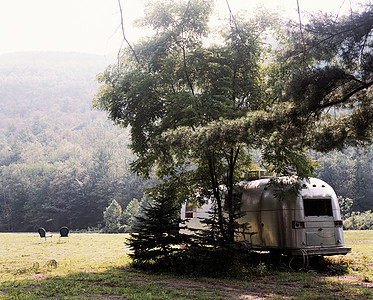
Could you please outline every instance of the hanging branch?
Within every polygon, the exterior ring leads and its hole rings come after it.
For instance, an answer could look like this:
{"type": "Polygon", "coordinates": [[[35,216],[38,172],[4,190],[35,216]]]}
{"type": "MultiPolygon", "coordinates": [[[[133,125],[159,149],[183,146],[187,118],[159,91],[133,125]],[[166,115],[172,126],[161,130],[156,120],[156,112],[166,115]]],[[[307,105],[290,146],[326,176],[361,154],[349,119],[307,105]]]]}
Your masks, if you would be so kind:
{"type": "Polygon", "coordinates": [[[302,25],[300,10],[299,0],[297,0],[297,8],[299,20],[300,33],[301,35],[303,50],[303,62],[305,62],[306,56],[306,46],[305,44],[303,32],[302,25]]]}
{"type": "Polygon", "coordinates": [[[181,43],[180,43],[183,54],[183,61],[185,74],[190,90],[191,88],[192,95],[194,95],[194,90],[193,85],[190,78],[187,66],[186,57],[186,52],[184,40],[184,29],[183,24],[190,8],[191,0],[189,0],[187,6],[187,7],[184,13],[183,19],[182,19],[180,24],[181,26],[181,43]]]}
{"type": "Polygon", "coordinates": [[[233,14],[228,0],[226,0],[226,2],[229,12],[230,21],[231,25],[233,23],[238,36],[243,45],[246,46],[246,45],[241,34],[240,30],[239,30],[237,22],[233,14]]]}
{"type": "MultiPolygon", "coordinates": [[[[226,2],[229,12],[229,16],[230,20],[231,28],[233,31],[233,26],[234,24],[234,29],[235,29],[239,38],[239,39],[246,48],[246,45],[243,38],[242,33],[239,29],[238,24],[231,9],[230,5],[228,0],[226,0],[226,2]],[[233,25],[232,24],[233,22],[233,25]]],[[[257,40],[265,30],[264,28],[263,30],[256,35],[253,39],[253,40],[257,40]]]]}
{"type": "Polygon", "coordinates": [[[123,42],[126,42],[128,46],[132,52],[138,64],[139,63],[140,65],[140,61],[133,48],[127,39],[125,33],[124,28],[124,24],[122,8],[120,0],[118,0],[118,3],[120,11],[121,21],[121,25],[123,40],[120,47],[118,55],[119,58],[119,54],[122,48],[123,42]]]}
{"type": "Polygon", "coordinates": [[[363,90],[365,90],[373,86],[373,81],[371,81],[369,82],[363,83],[363,84],[351,91],[343,97],[330,102],[319,105],[318,110],[337,105],[343,103],[347,101],[352,97],[359,92],[363,90]]]}
{"type": "Polygon", "coordinates": [[[229,12],[231,24],[233,22],[235,26],[236,30],[239,36],[239,34],[240,34],[237,23],[231,10],[231,8],[228,0],[226,0],[226,2],[229,12]]]}
{"type": "Polygon", "coordinates": [[[337,21],[339,17],[339,15],[341,11],[342,7],[344,4],[346,0],[343,0],[343,1],[338,10],[338,12],[335,18],[334,22],[338,22],[337,21]]]}

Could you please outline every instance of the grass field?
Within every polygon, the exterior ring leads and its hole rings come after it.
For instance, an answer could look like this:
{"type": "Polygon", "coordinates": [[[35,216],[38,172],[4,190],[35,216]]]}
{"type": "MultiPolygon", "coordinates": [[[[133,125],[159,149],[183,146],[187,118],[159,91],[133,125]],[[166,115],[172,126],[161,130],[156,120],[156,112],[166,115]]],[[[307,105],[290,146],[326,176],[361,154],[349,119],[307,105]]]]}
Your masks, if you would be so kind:
{"type": "Polygon", "coordinates": [[[51,239],[41,239],[38,234],[28,233],[0,233],[0,299],[260,299],[264,298],[281,299],[373,299],[373,231],[345,231],[346,244],[352,248],[352,253],[345,256],[337,256],[329,258],[333,263],[327,272],[317,272],[313,270],[298,272],[287,270],[274,270],[265,265],[259,265],[257,275],[250,275],[237,279],[187,278],[173,275],[159,274],[152,274],[135,270],[129,267],[128,250],[124,243],[127,236],[123,234],[92,234],[72,233],[69,238],[59,239],[57,234],[51,239]]]}

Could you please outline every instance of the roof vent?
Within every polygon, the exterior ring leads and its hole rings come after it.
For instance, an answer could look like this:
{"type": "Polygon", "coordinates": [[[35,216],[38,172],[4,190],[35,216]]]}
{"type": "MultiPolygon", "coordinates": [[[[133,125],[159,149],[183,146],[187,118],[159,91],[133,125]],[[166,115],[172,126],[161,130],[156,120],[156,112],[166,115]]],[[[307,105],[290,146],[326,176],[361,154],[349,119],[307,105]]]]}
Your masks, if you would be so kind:
{"type": "Polygon", "coordinates": [[[246,173],[245,176],[245,180],[249,181],[254,180],[265,178],[269,178],[272,176],[265,170],[251,170],[246,173]]]}

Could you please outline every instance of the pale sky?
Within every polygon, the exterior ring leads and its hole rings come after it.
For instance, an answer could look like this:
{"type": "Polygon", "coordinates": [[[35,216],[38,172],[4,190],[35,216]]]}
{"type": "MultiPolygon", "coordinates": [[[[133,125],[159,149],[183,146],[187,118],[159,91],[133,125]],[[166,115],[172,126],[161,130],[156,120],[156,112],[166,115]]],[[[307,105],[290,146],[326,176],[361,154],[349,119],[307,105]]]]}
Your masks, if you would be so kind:
{"type": "MultiPolygon", "coordinates": [[[[32,51],[60,51],[79,52],[104,55],[117,52],[120,46],[122,38],[120,28],[120,18],[118,0],[0,0],[0,54],[15,52],[32,51]]],[[[285,15],[296,17],[297,0],[228,0],[233,13],[245,9],[250,12],[262,4],[271,9],[280,11],[285,15]]],[[[132,27],[133,21],[142,16],[145,0],[121,0],[125,25],[126,36],[133,43],[144,33],[132,27]]],[[[341,8],[344,12],[349,11],[350,5],[356,4],[358,0],[299,0],[301,11],[331,11],[337,13],[341,8]]],[[[221,16],[228,13],[226,0],[215,0],[221,16]]],[[[366,2],[371,0],[361,0],[366,2]]]]}

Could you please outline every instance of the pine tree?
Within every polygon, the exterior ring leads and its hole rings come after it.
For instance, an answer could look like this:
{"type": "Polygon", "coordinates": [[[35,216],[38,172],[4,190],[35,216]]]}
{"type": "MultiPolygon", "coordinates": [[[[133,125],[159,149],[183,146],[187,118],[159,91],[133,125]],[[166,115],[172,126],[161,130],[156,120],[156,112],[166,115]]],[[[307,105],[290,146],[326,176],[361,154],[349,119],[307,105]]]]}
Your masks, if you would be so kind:
{"type": "Polygon", "coordinates": [[[171,197],[170,199],[164,191],[159,193],[152,201],[148,201],[147,205],[142,207],[143,211],[142,215],[137,217],[137,221],[134,226],[133,231],[127,243],[133,252],[130,255],[133,261],[133,266],[140,268],[158,269],[169,268],[175,263],[174,255],[181,251],[180,245],[186,242],[186,236],[179,233],[181,220],[179,215],[180,207],[174,204],[171,197]]]}
{"type": "Polygon", "coordinates": [[[120,218],[122,214],[122,209],[118,202],[114,199],[113,199],[111,203],[105,210],[103,214],[103,216],[105,224],[104,231],[110,233],[115,233],[120,231],[121,224],[120,223],[120,218]]]}

